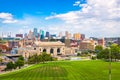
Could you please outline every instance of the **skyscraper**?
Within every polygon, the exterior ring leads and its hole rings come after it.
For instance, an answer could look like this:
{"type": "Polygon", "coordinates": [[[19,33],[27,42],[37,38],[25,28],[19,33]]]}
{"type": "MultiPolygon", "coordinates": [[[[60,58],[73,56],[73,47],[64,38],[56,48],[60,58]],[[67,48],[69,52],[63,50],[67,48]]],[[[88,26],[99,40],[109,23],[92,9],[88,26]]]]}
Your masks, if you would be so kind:
{"type": "Polygon", "coordinates": [[[44,38],[44,31],[42,30],[40,30],[40,39],[43,40],[44,38]]]}
{"type": "Polygon", "coordinates": [[[34,37],[33,32],[30,30],[28,34],[28,39],[33,39],[34,37]]]}
{"type": "Polygon", "coordinates": [[[85,38],[85,34],[81,34],[81,40],[84,40],[85,38]]]}
{"type": "Polygon", "coordinates": [[[34,28],[33,33],[34,36],[37,37],[38,37],[38,35],[37,28],[34,28]]]}
{"type": "Polygon", "coordinates": [[[69,32],[68,31],[65,31],[65,36],[68,40],[69,32]]]}
{"type": "Polygon", "coordinates": [[[25,33],[24,36],[24,38],[27,38],[27,33],[25,33]]]}
{"type": "Polygon", "coordinates": [[[71,32],[70,34],[67,30],[65,33],[66,39],[70,39],[71,37],[71,32]]]}
{"type": "Polygon", "coordinates": [[[49,32],[46,32],[46,37],[48,37],[49,39],[50,35],[49,32]]]}
{"type": "Polygon", "coordinates": [[[73,36],[74,40],[80,40],[81,38],[81,34],[79,33],[75,33],[73,36]]]}
{"type": "Polygon", "coordinates": [[[59,31],[59,33],[58,37],[62,37],[63,36],[61,31],[60,33],[59,31]]]}

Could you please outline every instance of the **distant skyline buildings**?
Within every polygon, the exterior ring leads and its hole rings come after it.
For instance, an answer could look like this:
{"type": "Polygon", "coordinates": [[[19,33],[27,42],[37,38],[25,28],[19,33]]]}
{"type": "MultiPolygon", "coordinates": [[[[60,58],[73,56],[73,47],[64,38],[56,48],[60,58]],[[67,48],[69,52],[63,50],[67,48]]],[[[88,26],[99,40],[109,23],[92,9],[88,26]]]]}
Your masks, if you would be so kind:
{"type": "Polygon", "coordinates": [[[43,29],[34,28],[31,30],[28,31],[30,32],[23,34],[19,34],[19,33],[15,35],[15,37],[19,37],[23,38],[24,37],[24,38],[33,39],[39,40],[48,39],[60,39],[64,37],[66,39],[72,39],[77,40],[81,40],[85,39],[85,34],[76,33],[72,34],[68,31],[66,31],[63,33],[64,32],[59,32],[59,34],[53,34],[48,31],[44,31],[43,29]],[[25,36],[23,36],[23,35],[24,35],[25,36]]]}
{"type": "MultiPolygon", "coordinates": [[[[84,40],[85,38],[89,38],[91,37],[86,37],[86,35],[82,33],[76,32],[72,32],[72,33],[69,31],[62,31],[64,32],[60,31],[60,33],[58,30],[58,34],[52,34],[52,32],[51,32],[47,30],[47,31],[43,29],[38,28],[34,28],[30,30],[28,31],[30,32],[26,32],[24,35],[24,33],[20,33],[18,32],[17,34],[13,35],[12,32],[4,33],[2,33],[2,36],[0,36],[1,37],[22,37],[20,38],[25,37],[26,37],[30,39],[33,38],[31,39],[35,38],[34,39],[36,38],[38,40],[42,40],[46,38],[47,39],[51,38],[50,39],[52,38],[57,39],[61,39],[59,38],[65,37],[65,39],[69,39],[80,40],[84,40]]],[[[104,38],[111,38],[111,37],[101,37],[104,38]]],[[[94,37],[97,38],[102,38],[100,37],[94,37]]],[[[115,37],[112,37],[112,39],[113,38],[115,37]]]]}

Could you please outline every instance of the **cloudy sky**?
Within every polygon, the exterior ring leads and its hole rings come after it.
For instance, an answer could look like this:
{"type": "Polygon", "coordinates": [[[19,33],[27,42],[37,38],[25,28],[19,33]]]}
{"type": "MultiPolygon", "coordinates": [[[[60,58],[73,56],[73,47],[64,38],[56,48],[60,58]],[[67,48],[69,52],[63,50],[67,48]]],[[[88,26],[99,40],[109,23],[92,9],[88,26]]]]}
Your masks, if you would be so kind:
{"type": "Polygon", "coordinates": [[[13,35],[17,33],[25,33],[29,31],[29,30],[33,30],[34,26],[36,28],[38,28],[38,30],[42,29],[46,31],[48,31],[52,34],[57,34],[60,32],[69,31],[70,33],[74,33],[78,32],[81,33],[86,34],[87,37],[93,36],[94,37],[120,37],[120,0],[0,0],[0,36],[1,36],[3,32],[4,34],[5,35],[11,32],[12,34],[13,35]]]}

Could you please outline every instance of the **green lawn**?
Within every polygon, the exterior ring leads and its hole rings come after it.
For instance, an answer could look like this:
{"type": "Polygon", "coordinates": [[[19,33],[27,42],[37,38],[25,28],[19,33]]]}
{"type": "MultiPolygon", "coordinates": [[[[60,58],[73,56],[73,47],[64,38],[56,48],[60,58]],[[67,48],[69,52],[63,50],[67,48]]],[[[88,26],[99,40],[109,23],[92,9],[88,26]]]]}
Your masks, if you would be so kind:
{"type": "MultiPolygon", "coordinates": [[[[56,62],[51,62],[44,64],[38,64],[21,70],[5,74],[1,75],[0,76],[0,80],[108,80],[108,63],[103,61],[60,61],[56,62]]],[[[120,62],[115,62],[113,63],[112,64],[112,80],[120,80],[120,62]]]]}

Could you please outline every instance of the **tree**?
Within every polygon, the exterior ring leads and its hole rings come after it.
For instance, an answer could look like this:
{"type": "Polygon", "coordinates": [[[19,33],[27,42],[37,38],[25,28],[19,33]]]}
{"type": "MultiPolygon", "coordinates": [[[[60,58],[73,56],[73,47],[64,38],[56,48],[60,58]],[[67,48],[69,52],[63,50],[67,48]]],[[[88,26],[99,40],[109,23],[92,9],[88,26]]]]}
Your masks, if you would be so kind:
{"type": "Polygon", "coordinates": [[[117,59],[120,59],[120,48],[117,44],[113,44],[110,46],[111,50],[111,57],[113,60],[114,58],[116,62],[117,59]]]}
{"type": "Polygon", "coordinates": [[[0,47],[0,52],[1,54],[2,50],[0,47]]]}
{"type": "Polygon", "coordinates": [[[13,69],[16,69],[17,67],[16,63],[13,64],[13,69]]]}
{"type": "Polygon", "coordinates": [[[97,54],[97,58],[102,59],[106,59],[107,61],[110,57],[113,62],[113,60],[117,61],[115,60],[120,59],[120,46],[119,46],[116,44],[112,44],[108,47],[110,47],[110,49],[106,48],[102,50],[97,54]],[[109,56],[110,55],[112,56],[109,56]]]}
{"type": "Polygon", "coordinates": [[[1,59],[0,57],[0,63],[4,62],[3,61],[2,57],[1,59]]]}
{"type": "Polygon", "coordinates": [[[15,63],[15,67],[19,67],[19,70],[23,65],[24,67],[24,57],[22,56],[21,55],[15,63]]]}
{"type": "Polygon", "coordinates": [[[103,50],[103,47],[101,45],[97,45],[95,48],[95,52],[98,53],[103,50]]]}
{"type": "Polygon", "coordinates": [[[80,56],[82,54],[78,53],[77,52],[77,56],[80,56]]]}
{"type": "Polygon", "coordinates": [[[46,53],[47,52],[43,52],[41,56],[42,62],[45,63],[45,61],[51,61],[52,59],[51,55],[46,53]]]}
{"type": "Polygon", "coordinates": [[[39,62],[39,58],[37,54],[35,54],[34,57],[34,62],[37,64],[39,62]]]}
{"type": "Polygon", "coordinates": [[[30,56],[28,59],[28,64],[34,64],[35,62],[35,60],[33,56],[30,56]]]}
{"type": "Polygon", "coordinates": [[[35,55],[29,57],[28,60],[28,64],[33,64],[41,62],[45,63],[45,61],[49,61],[56,60],[58,59],[53,59],[53,57],[49,54],[48,54],[45,52],[44,52],[39,55],[35,54],[35,55]]]}
{"type": "Polygon", "coordinates": [[[24,61],[21,60],[17,60],[15,64],[16,64],[17,67],[19,67],[19,70],[23,65],[24,67],[24,61]]]}
{"type": "Polygon", "coordinates": [[[36,54],[34,55],[29,57],[28,60],[28,64],[35,64],[36,62],[36,65],[39,61],[40,63],[39,56],[41,56],[36,54]]]}
{"type": "Polygon", "coordinates": [[[24,62],[24,58],[25,57],[21,56],[17,59],[19,60],[23,60],[24,62]]]}
{"type": "Polygon", "coordinates": [[[8,62],[7,65],[7,70],[11,70],[15,67],[14,66],[13,62],[8,62]]]}

